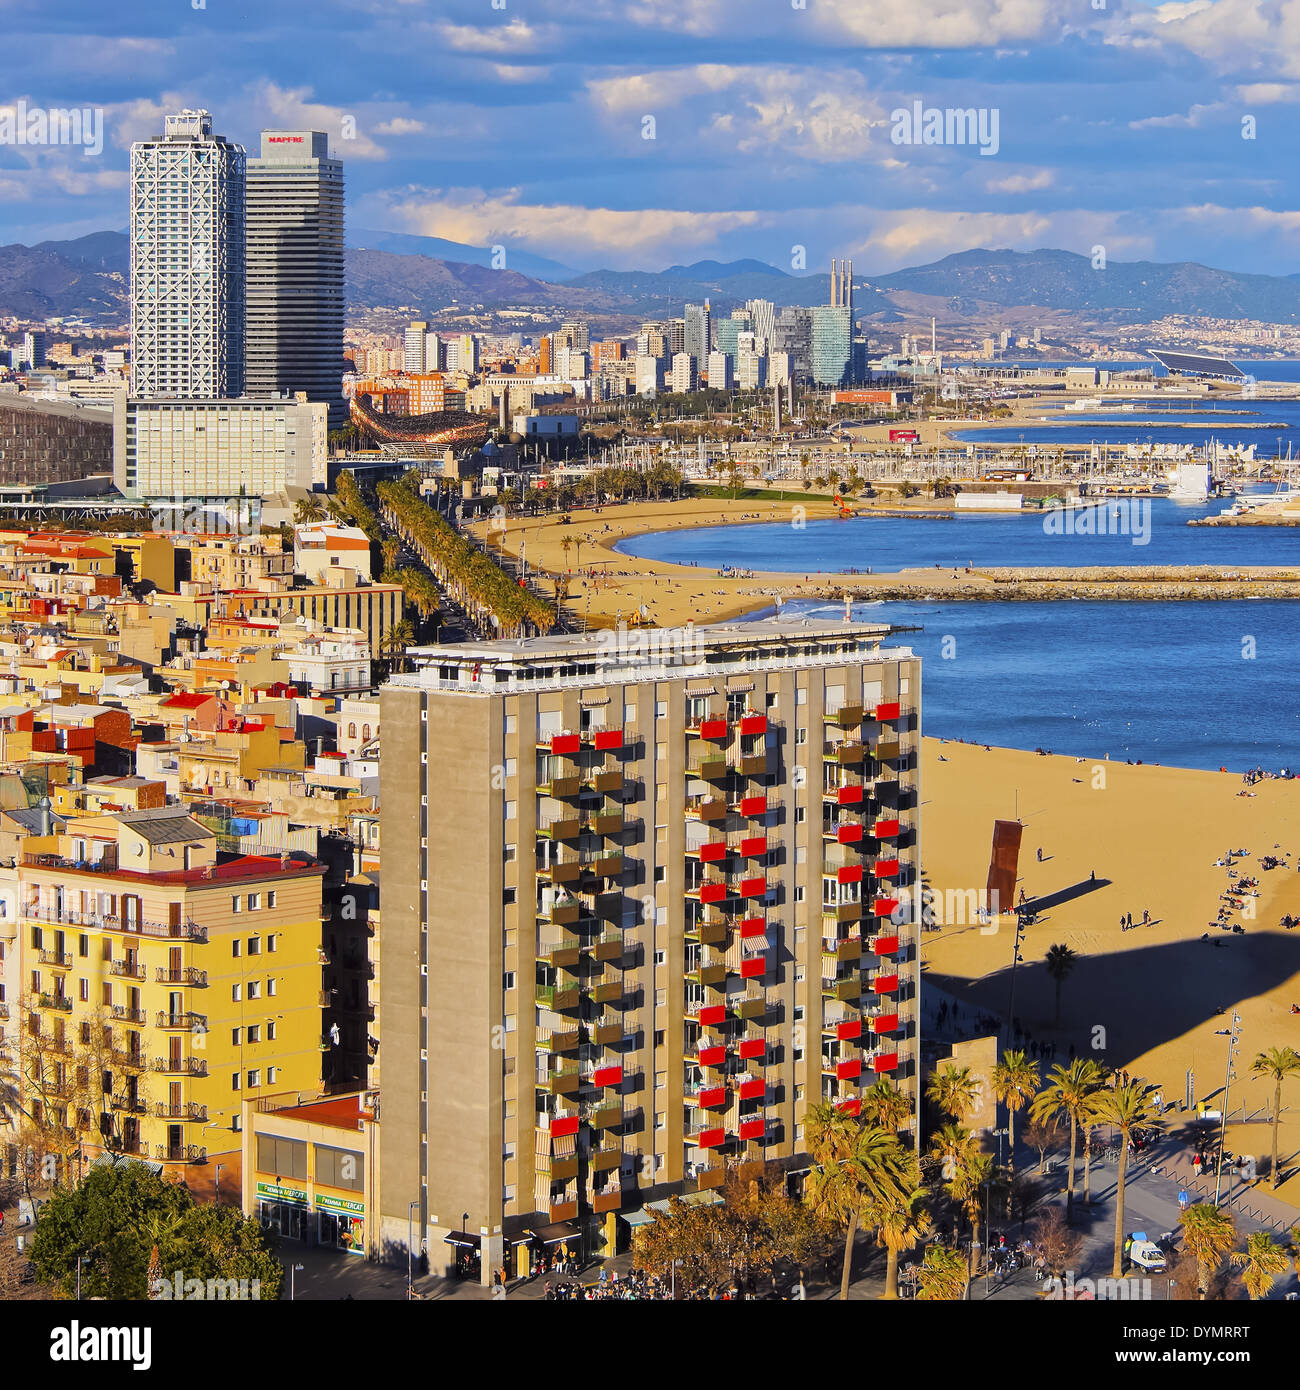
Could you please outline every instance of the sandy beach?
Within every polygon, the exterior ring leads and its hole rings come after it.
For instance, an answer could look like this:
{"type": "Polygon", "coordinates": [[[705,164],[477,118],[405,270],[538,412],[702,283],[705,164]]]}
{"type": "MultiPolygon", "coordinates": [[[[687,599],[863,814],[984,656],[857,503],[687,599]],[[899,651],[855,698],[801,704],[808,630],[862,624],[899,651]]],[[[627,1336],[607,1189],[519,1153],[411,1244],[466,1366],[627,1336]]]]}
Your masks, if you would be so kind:
{"type": "MultiPolygon", "coordinates": [[[[1227,1149],[1268,1159],[1271,1140],[1263,1109],[1271,1100],[1273,1083],[1251,1077],[1250,1066],[1257,1053],[1276,1046],[1300,1047],[1300,1016],[1289,1011],[1300,999],[1300,929],[1283,930],[1279,917],[1300,912],[1300,781],[1265,780],[1244,791],[1240,775],[1087,760],[927,739],[923,773],[923,869],[928,885],[940,895],[985,886],[994,819],[1020,819],[1024,825],[1019,884],[1029,899],[1048,898],[1038,922],[1029,928],[1015,985],[1014,1014],[1036,1040],[1057,1043],[1056,1061],[1067,1061],[1069,1046],[1159,1084],[1167,1104],[1184,1098],[1186,1070],[1194,1071],[1196,1099],[1219,1104],[1224,1086],[1228,1027],[1234,1007],[1242,1020],[1240,1055],[1230,1097],[1227,1149]],[[1232,867],[1260,881],[1259,895],[1229,919],[1247,929],[1238,935],[1213,926],[1229,872],[1214,862],[1237,848],[1251,851],[1232,867]],[[1059,941],[1081,957],[1063,988],[1060,1028],[1054,1026],[1055,985],[1042,964],[1046,951],[1059,941]],[[1279,868],[1260,870],[1259,856],[1289,856],[1279,868]],[[1125,932],[1119,919],[1129,912],[1138,925],[1125,932]],[[1239,1124],[1243,1101],[1253,1121],[1239,1124]]],[[[972,1007],[1002,1016],[1008,1005],[1015,919],[1003,916],[1000,930],[947,923],[923,936],[924,977],[972,1007]]],[[[1284,1085],[1280,1153],[1283,1173],[1295,1170],[1278,1195],[1300,1208],[1300,1084],[1284,1085]]]]}

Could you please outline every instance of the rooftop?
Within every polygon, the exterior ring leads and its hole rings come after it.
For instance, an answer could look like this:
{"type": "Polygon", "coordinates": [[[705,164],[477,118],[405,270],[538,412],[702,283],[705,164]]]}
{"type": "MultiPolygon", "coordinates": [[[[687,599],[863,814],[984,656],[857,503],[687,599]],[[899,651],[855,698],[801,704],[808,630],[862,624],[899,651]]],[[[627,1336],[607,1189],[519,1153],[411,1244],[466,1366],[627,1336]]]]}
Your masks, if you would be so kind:
{"type": "Polygon", "coordinates": [[[361,1094],[335,1097],[286,1107],[272,1111],[276,1115],[306,1122],[345,1130],[360,1131],[362,1126],[361,1094]]]}

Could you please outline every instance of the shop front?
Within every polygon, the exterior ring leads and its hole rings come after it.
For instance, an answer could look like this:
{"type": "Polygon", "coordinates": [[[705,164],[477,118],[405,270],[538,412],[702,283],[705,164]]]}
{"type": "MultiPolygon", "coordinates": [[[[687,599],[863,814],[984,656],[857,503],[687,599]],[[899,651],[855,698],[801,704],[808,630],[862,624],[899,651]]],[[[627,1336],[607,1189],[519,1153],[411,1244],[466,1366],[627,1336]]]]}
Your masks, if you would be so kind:
{"type": "Polygon", "coordinates": [[[284,1238],[301,1241],[308,1240],[311,1213],[308,1206],[306,1189],[258,1181],[255,1188],[257,1200],[257,1214],[261,1228],[284,1238]]]}
{"type": "Polygon", "coordinates": [[[364,1255],[366,1250],[365,1241],[365,1203],[317,1192],[315,1198],[318,1243],[325,1248],[334,1248],[353,1254],[364,1255]]]}

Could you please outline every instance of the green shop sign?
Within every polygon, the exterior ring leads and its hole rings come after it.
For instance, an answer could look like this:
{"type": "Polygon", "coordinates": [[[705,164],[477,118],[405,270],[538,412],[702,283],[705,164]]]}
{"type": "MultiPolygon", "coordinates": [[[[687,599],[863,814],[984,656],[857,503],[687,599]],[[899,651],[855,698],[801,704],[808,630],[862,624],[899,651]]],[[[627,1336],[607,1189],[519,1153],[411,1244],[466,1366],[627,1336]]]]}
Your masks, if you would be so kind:
{"type": "Polygon", "coordinates": [[[307,1198],[307,1190],[287,1187],[281,1185],[256,1182],[256,1192],[259,1197],[264,1197],[275,1200],[306,1204],[307,1198]]]}
{"type": "Polygon", "coordinates": [[[315,1204],[320,1209],[352,1215],[363,1216],[365,1212],[364,1203],[317,1193],[315,1197],[315,1204]]]}

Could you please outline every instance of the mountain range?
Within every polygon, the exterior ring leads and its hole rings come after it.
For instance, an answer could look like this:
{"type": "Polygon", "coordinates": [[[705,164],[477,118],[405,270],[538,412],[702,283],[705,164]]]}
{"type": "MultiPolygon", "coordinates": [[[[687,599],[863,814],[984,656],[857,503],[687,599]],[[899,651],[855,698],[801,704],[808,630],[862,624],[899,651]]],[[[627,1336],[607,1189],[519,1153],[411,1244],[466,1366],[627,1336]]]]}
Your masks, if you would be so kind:
{"type": "MultiPolygon", "coordinates": [[[[767,298],[779,306],[827,304],[830,278],[825,274],[793,275],[759,260],[701,261],[657,271],[597,270],[578,274],[554,261],[507,252],[507,269],[491,269],[491,250],[437,239],[363,230],[351,233],[344,268],[349,322],[379,325],[414,318],[493,316],[531,328],[552,317],[581,313],[608,332],[643,318],[681,314],[683,302],[710,300],[715,315],[727,313],[747,298],[767,298]]],[[[1220,270],[1189,262],[1109,262],[1099,269],[1085,256],[1059,250],[1020,251],[976,249],[879,276],[855,277],[856,316],[880,326],[934,315],[943,324],[1023,318],[1038,313],[1101,326],[1148,322],[1169,315],[1199,315],[1291,324],[1300,319],[1300,276],[1273,276],[1220,270]]],[[[128,241],[125,232],[105,230],[72,240],[0,247],[0,314],[27,319],[72,317],[115,326],[127,321],[128,241]]]]}

